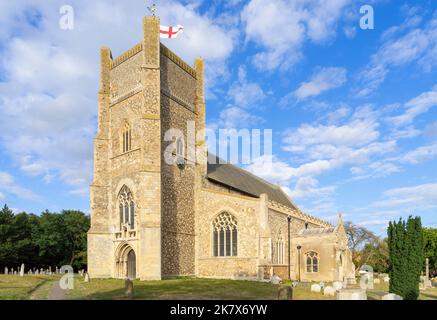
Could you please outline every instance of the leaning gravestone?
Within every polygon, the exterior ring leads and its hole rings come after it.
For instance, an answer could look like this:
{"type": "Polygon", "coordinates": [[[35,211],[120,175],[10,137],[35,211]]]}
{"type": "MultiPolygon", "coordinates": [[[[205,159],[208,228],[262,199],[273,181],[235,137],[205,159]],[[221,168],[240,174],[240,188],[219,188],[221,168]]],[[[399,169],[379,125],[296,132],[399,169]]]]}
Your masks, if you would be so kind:
{"type": "Polygon", "coordinates": [[[332,283],[333,288],[336,290],[341,290],[343,287],[343,283],[339,281],[336,281],[332,283]]]}
{"type": "MultiPolygon", "coordinates": [[[[132,298],[133,294],[133,281],[128,278],[126,278],[125,281],[125,294],[127,298],[132,298]]],[[[87,273],[86,276],[88,275],[87,273]]]]}
{"type": "Polygon", "coordinates": [[[20,272],[20,276],[23,277],[24,276],[24,272],[25,268],[24,263],[21,264],[20,272]]]}
{"type": "Polygon", "coordinates": [[[321,293],[319,292],[321,292],[321,288],[319,284],[313,284],[311,287],[311,292],[321,293]]]}
{"type": "Polygon", "coordinates": [[[326,286],[324,289],[323,295],[324,294],[326,296],[335,296],[336,292],[336,289],[334,287],[330,286],[326,286]]]}
{"type": "Polygon", "coordinates": [[[89,282],[90,280],[88,273],[86,271],[85,275],[84,282],[89,282]]]}

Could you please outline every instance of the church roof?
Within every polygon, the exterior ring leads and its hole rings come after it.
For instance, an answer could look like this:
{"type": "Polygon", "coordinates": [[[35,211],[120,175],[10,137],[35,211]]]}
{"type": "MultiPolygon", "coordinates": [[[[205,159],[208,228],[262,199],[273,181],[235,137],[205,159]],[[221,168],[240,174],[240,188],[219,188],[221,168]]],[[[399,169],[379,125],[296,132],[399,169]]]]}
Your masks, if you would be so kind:
{"type": "Polygon", "coordinates": [[[219,163],[224,161],[210,154],[208,157],[207,175],[208,179],[221,184],[232,188],[248,195],[258,197],[263,193],[267,194],[269,199],[294,209],[294,206],[288,197],[279,186],[272,184],[257,176],[243,169],[228,163],[219,163]],[[211,159],[215,159],[215,161],[210,161],[211,159]]]}

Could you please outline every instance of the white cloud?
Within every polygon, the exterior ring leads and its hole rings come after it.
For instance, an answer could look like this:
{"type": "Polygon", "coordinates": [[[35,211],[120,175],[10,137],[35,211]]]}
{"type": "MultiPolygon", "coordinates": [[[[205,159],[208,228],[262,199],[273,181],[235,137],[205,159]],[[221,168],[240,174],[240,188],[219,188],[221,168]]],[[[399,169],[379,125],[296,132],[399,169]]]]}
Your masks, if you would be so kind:
{"type": "Polygon", "coordinates": [[[229,90],[228,95],[233,101],[236,106],[245,108],[249,106],[252,108],[256,105],[266,97],[263,90],[257,83],[249,82],[246,76],[246,72],[244,68],[240,66],[238,74],[238,81],[232,84],[229,90]]]}
{"type": "Polygon", "coordinates": [[[220,128],[226,129],[245,128],[251,128],[262,122],[261,118],[248,112],[244,109],[234,106],[227,106],[220,114],[218,124],[220,128]]]}
{"type": "Polygon", "coordinates": [[[294,96],[299,100],[305,99],[309,97],[317,96],[326,91],[337,88],[341,86],[346,82],[346,78],[347,70],[344,68],[332,67],[327,68],[322,68],[315,73],[310,80],[311,81],[301,83],[300,87],[294,92],[294,96]]]}
{"type": "Polygon", "coordinates": [[[437,143],[419,147],[416,149],[410,151],[403,155],[400,159],[401,162],[412,164],[417,164],[434,158],[437,157],[437,143]]]}
{"type": "Polygon", "coordinates": [[[412,214],[416,211],[416,214],[421,214],[417,210],[424,210],[437,207],[437,183],[428,183],[415,186],[391,189],[384,192],[383,194],[384,200],[378,201],[372,204],[374,207],[385,208],[390,208],[395,207],[400,209],[399,214],[406,213],[412,214]]]}
{"type": "Polygon", "coordinates": [[[344,9],[350,2],[349,0],[302,0],[296,1],[274,0],[270,1],[252,0],[244,7],[241,17],[244,24],[247,41],[251,41],[263,47],[266,50],[256,54],[253,60],[256,67],[262,70],[272,70],[279,67],[284,68],[288,68],[301,59],[302,55],[302,47],[307,39],[315,43],[321,43],[333,38],[336,32],[336,25],[341,16],[344,9]]]}
{"type": "Polygon", "coordinates": [[[388,120],[395,126],[399,126],[412,123],[415,118],[431,109],[433,107],[437,106],[437,85],[431,91],[425,92],[414,98],[406,103],[404,107],[406,109],[404,113],[400,115],[392,117],[388,120]]]}
{"type": "Polygon", "coordinates": [[[297,148],[320,145],[324,146],[322,152],[329,152],[326,146],[341,146],[345,147],[354,146],[358,146],[366,144],[376,140],[379,136],[379,131],[377,130],[378,124],[372,121],[363,121],[355,120],[339,126],[331,125],[313,125],[305,124],[298,128],[297,130],[289,131],[283,141],[284,143],[283,149],[289,151],[296,151],[297,148]]]}
{"type": "Polygon", "coordinates": [[[38,200],[39,198],[34,192],[17,184],[13,176],[7,172],[0,171],[0,187],[4,193],[0,193],[0,200],[4,199],[6,194],[10,194],[22,199],[38,200]]]}
{"type": "MultiPolygon", "coordinates": [[[[109,46],[115,57],[142,40],[142,18],[146,14],[144,4],[140,2],[125,4],[115,0],[101,1],[75,1],[75,30],[66,31],[59,28],[59,9],[65,2],[61,0],[46,2],[24,1],[3,1],[0,5],[0,38],[2,45],[0,56],[0,69],[5,72],[0,87],[0,142],[11,159],[26,175],[39,176],[47,183],[54,180],[59,180],[71,187],[71,194],[87,195],[92,173],[92,141],[96,127],[97,97],[99,78],[99,48],[103,45],[109,46]]],[[[212,86],[218,77],[226,73],[226,60],[233,50],[235,34],[231,27],[220,25],[210,16],[199,14],[195,4],[183,5],[172,0],[159,2],[161,24],[167,25],[182,24],[185,28],[183,36],[165,43],[191,65],[199,55],[206,60],[207,85],[212,86]]]]}
{"type": "Polygon", "coordinates": [[[417,28],[410,30],[420,22],[416,19],[407,18],[402,27],[395,27],[388,30],[382,35],[383,43],[376,53],[371,57],[369,65],[361,72],[360,77],[362,80],[362,87],[358,92],[358,96],[365,96],[370,94],[376,90],[384,81],[391,69],[407,65],[412,62],[417,62],[420,67],[425,71],[431,71],[437,64],[437,59],[435,54],[437,51],[437,13],[423,28],[417,28]],[[407,29],[405,34],[398,36],[398,33],[403,31],[407,29]]]}
{"type": "Polygon", "coordinates": [[[288,194],[292,198],[305,198],[322,197],[326,197],[332,195],[335,191],[335,186],[319,187],[319,181],[312,177],[303,177],[298,179],[293,190],[289,190],[288,194]]]}

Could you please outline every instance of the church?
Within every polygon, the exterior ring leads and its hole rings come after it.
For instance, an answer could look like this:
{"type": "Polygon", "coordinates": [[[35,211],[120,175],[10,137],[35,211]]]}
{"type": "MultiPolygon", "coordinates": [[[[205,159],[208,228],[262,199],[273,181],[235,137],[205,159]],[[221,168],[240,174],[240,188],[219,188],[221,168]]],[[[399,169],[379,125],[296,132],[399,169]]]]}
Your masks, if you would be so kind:
{"type": "Polygon", "coordinates": [[[101,68],[98,98],[98,128],[94,143],[94,176],[90,189],[91,225],[88,235],[88,272],[91,278],[127,278],[145,280],[155,280],[183,276],[235,279],[268,280],[273,275],[303,281],[344,281],[354,279],[355,270],[341,216],[335,226],[302,212],[280,188],[234,165],[209,161],[205,137],[196,140],[195,149],[199,155],[194,162],[187,157],[187,146],[177,144],[183,159],[178,165],[169,165],[164,160],[167,144],[163,135],[169,128],[175,128],[187,135],[187,122],[193,121],[198,133],[205,128],[204,65],[203,59],[196,59],[193,68],[160,42],[160,22],[158,17],[146,16],[143,21],[143,40],[114,60],[109,48],[101,47],[101,68]]]}

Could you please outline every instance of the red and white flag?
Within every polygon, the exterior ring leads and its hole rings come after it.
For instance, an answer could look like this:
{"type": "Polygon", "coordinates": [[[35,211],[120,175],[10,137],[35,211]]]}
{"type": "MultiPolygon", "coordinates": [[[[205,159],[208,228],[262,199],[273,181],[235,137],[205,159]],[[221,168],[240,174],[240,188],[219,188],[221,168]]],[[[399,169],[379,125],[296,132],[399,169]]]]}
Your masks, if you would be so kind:
{"type": "Polygon", "coordinates": [[[175,38],[177,37],[179,33],[182,33],[184,28],[180,25],[174,26],[165,26],[161,25],[160,28],[160,38],[175,38]]]}

